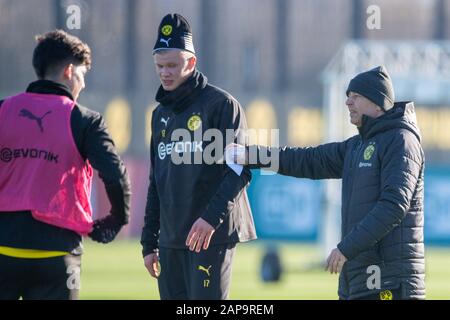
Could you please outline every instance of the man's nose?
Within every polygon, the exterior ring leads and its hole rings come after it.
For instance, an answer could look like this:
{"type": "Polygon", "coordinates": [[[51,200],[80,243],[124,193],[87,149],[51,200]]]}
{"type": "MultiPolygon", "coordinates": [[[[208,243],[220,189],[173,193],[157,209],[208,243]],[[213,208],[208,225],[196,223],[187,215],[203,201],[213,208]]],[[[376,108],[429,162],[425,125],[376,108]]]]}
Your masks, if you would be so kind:
{"type": "Polygon", "coordinates": [[[161,73],[160,71],[161,76],[166,76],[170,75],[170,73],[168,69],[168,68],[163,67],[162,69],[161,67],[161,73]]]}
{"type": "Polygon", "coordinates": [[[351,106],[353,103],[352,99],[349,97],[345,100],[347,101],[345,102],[347,106],[351,106]]]}

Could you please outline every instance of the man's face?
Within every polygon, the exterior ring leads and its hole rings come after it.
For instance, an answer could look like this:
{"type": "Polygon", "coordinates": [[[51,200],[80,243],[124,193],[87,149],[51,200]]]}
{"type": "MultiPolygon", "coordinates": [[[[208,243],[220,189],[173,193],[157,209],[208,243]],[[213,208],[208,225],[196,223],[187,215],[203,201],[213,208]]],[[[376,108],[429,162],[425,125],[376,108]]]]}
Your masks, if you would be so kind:
{"type": "Polygon", "coordinates": [[[358,127],[362,126],[362,118],[364,114],[373,118],[376,118],[380,116],[384,113],[381,108],[368,99],[363,96],[359,94],[354,92],[350,92],[348,97],[346,101],[346,104],[349,110],[350,114],[350,122],[354,125],[358,127]]]}
{"type": "Polygon", "coordinates": [[[163,89],[167,91],[172,91],[178,88],[190,75],[194,71],[196,60],[195,56],[187,57],[185,53],[180,50],[161,50],[154,54],[154,60],[156,71],[160,79],[163,89]]]}
{"type": "Polygon", "coordinates": [[[86,66],[87,65],[80,65],[76,66],[71,64],[71,68],[69,65],[67,72],[66,83],[71,91],[73,97],[75,101],[77,100],[80,93],[85,87],[85,76],[88,70],[86,66]]]}

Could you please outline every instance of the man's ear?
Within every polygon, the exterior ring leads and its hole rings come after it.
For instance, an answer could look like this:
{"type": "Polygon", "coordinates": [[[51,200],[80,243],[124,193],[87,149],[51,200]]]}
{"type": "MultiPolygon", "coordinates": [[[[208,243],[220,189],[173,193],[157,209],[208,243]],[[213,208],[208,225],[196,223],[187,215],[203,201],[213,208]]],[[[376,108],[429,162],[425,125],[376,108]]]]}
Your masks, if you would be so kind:
{"type": "Polygon", "coordinates": [[[196,66],[196,56],[193,56],[188,59],[188,69],[190,70],[194,70],[196,66]]]}
{"type": "Polygon", "coordinates": [[[74,68],[74,66],[73,64],[69,64],[64,67],[62,75],[64,79],[71,80],[72,80],[74,68]]]}

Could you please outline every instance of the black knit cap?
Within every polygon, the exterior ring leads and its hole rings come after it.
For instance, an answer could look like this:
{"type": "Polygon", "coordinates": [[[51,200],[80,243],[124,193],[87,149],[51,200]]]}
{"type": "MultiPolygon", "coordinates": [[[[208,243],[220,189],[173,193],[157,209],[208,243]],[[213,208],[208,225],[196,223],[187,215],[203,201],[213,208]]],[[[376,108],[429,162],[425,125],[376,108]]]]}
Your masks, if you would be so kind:
{"type": "Polygon", "coordinates": [[[188,22],[182,15],[176,13],[174,14],[167,14],[162,20],[159,26],[158,31],[157,39],[155,45],[153,49],[153,54],[160,50],[175,49],[179,49],[191,52],[191,53],[195,54],[195,50],[193,44],[191,28],[188,22]]]}
{"type": "Polygon", "coordinates": [[[379,66],[375,68],[359,74],[352,79],[349,84],[346,93],[347,97],[351,91],[360,94],[374,103],[385,111],[387,111],[393,107],[395,99],[395,96],[392,81],[385,67],[383,66],[379,66]]]}

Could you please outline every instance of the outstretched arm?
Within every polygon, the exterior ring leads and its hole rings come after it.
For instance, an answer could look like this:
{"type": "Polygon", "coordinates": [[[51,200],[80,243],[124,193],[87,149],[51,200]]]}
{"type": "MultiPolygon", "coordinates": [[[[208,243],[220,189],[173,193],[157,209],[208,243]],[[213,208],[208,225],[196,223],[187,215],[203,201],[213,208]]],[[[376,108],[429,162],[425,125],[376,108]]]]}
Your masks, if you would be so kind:
{"type": "Polygon", "coordinates": [[[319,179],[342,178],[342,174],[346,149],[350,140],[339,143],[330,143],[321,145],[316,147],[300,148],[283,147],[279,148],[259,146],[255,145],[244,148],[242,145],[231,145],[227,146],[227,158],[232,159],[237,163],[245,164],[248,168],[253,169],[262,168],[276,172],[283,175],[302,178],[319,179]]]}

